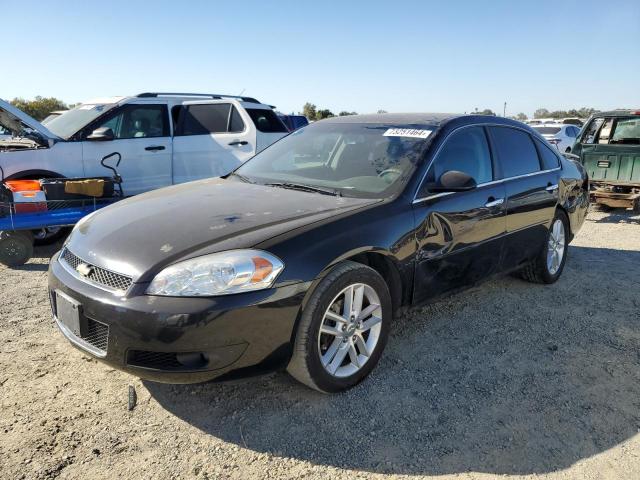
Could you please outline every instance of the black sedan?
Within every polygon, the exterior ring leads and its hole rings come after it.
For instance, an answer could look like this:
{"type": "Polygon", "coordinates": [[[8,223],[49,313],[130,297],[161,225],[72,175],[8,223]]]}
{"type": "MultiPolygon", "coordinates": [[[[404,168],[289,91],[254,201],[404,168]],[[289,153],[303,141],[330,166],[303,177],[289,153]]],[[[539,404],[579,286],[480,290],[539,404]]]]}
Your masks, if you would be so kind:
{"type": "Polygon", "coordinates": [[[337,392],[356,385],[375,367],[385,346],[394,317],[405,309],[503,272],[518,272],[525,280],[550,284],[558,280],[567,259],[567,246],[584,221],[588,205],[588,179],[581,166],[559,155],[540,135],[521,123],[497,117],[424,114],[337,117],[304,127],[261,152],[230,175],[166,188],[131,198],[84,218],[52,261],[49,273],[50,297],[55,320],[62,333],[75,346],[117,368],[157,382],[189,383],[247,375],[285,366],[296,379],[322,392],[337,392]]]}

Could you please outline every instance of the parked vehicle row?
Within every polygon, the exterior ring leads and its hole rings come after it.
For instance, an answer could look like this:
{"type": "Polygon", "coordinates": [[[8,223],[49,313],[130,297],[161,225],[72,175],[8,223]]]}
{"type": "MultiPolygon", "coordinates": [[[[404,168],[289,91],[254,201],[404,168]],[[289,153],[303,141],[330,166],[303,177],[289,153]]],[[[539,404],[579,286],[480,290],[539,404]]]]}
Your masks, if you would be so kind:
{"type": "Polygon", "coordinates": [[[130,198],[83,218],[49,266],[49,287],[53,315],[62,334],[77,348],[114,367],[155,381],[184,383],[248,374],[284,365],[298,381],[323,392],[337,392],[354,386],[370,373],[382,355],[394,316],[404,308],[424,304],[435,297],[477,283],[497,273],[518,271],[526,280],[553,284],[559,277],[567,260],[568,244],[584,222],[589,199],[587,175],[582,166],[562,156],[535,131],[515,121],[497,117],[424,114],[337,117],[313,123],[268,147],[227,176],[175,186],[130,198]]]}
{"type": "Polygon", "coordinates": [[[549,143],[553,145],[561,152],[570,153],[575,142],[580,132],[580,128],[570,124],[550,123],[549,124],[539,125],[533,125],[532,128],[542,135],[549,143]]]}

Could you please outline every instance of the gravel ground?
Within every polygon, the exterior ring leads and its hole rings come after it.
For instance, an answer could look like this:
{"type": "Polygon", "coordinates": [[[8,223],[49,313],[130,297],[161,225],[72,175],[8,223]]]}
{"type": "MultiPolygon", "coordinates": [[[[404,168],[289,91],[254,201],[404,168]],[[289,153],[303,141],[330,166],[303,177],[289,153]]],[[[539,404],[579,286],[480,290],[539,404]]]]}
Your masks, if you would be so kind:
{"type": "Polygon", "coordinates": [[[510,277],[499,278],[409,314],[397,322],[382,361],[368,380],[348,393],[326,397],[296,383],[284,373],[228,384],[173,386],[144,382],[93,361],[67,344],[51,322],[46,291],[46,268],[53,248],[36,252],[41,256],[20,270],[0,269],[0,478],[239,478],[385,478],[431,476],[483,479],[499,476],[538,478],[640,479],[640,217],[624,212],[609,213],[592,211],[570,249],[563,278],[553,286],[532,285],[510,277]],[[128,385],[135,386],[139,401],[133,412],[127,409],[128,385]]]}

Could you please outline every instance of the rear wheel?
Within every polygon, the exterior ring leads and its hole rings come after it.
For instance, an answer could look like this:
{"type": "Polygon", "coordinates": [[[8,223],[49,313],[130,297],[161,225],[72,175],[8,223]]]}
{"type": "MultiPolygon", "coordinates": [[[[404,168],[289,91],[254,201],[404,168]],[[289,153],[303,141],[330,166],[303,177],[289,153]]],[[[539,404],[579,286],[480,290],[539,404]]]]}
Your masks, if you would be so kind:
{"type": "Polygon", "coordinates": [[[384,279],[374,270],[364,265],[353,262],[344,262],[337,266],[318,284],[302,312],[294,343],[294,351],[287,369],[293,377],[310,387],[325,393],[339,392],[355,386],[371,372],[379,360],[387,340],[391,318],[391,297],[384,279]]]}
{"type": "Polygon", "coordinates": [[[23,265],[33,256],[33,235],[28,231],[0,231],[0,263],[11,268],[23,265]]]}
{"type": "Polygon", "coordinates": [[[565,213],[559,210],[557,211],[547,235],[547,240],[545,245],[537,257],[521,270],[521,275],[525,280],[536,283],[542,283],[551,284],[558,280],[566,263],[568,243],[569,225],[568,219],[565,213]]]}

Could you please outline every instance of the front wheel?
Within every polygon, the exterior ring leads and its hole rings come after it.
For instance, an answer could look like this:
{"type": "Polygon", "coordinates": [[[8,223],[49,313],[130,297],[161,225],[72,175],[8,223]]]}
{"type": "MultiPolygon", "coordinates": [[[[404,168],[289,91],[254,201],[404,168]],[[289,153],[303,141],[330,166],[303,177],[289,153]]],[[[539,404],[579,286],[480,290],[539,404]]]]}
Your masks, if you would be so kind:
{"type": "Polygon", "coordinates": [[[373,369],[378,362],[387,341],[392,313],[390,292],[384,280],[375,270],[364,265],[348,261],[335,266],[316,287],[303,310],[296,332],[293,354],[287,369],[293,377],[310,387],[325,393],[334,393],[351,388],[364,379],[373,369]]]}
{"type": "Polygon", "coordinates": [[[33,236],[30,231],[0,231],[0,263],[8,267],[13,268],[23,265],[33,256],[33,236]]]}
{"type": "Polygon", "coordinates": [[[550,284],[556,282],[562,273],[567,257],[569,229],[569,222],[565,213],[558,209],[548,232],[546,242],[538,256],[522,269],[521,274],[522,278],[531,282],[550,284]]]}

